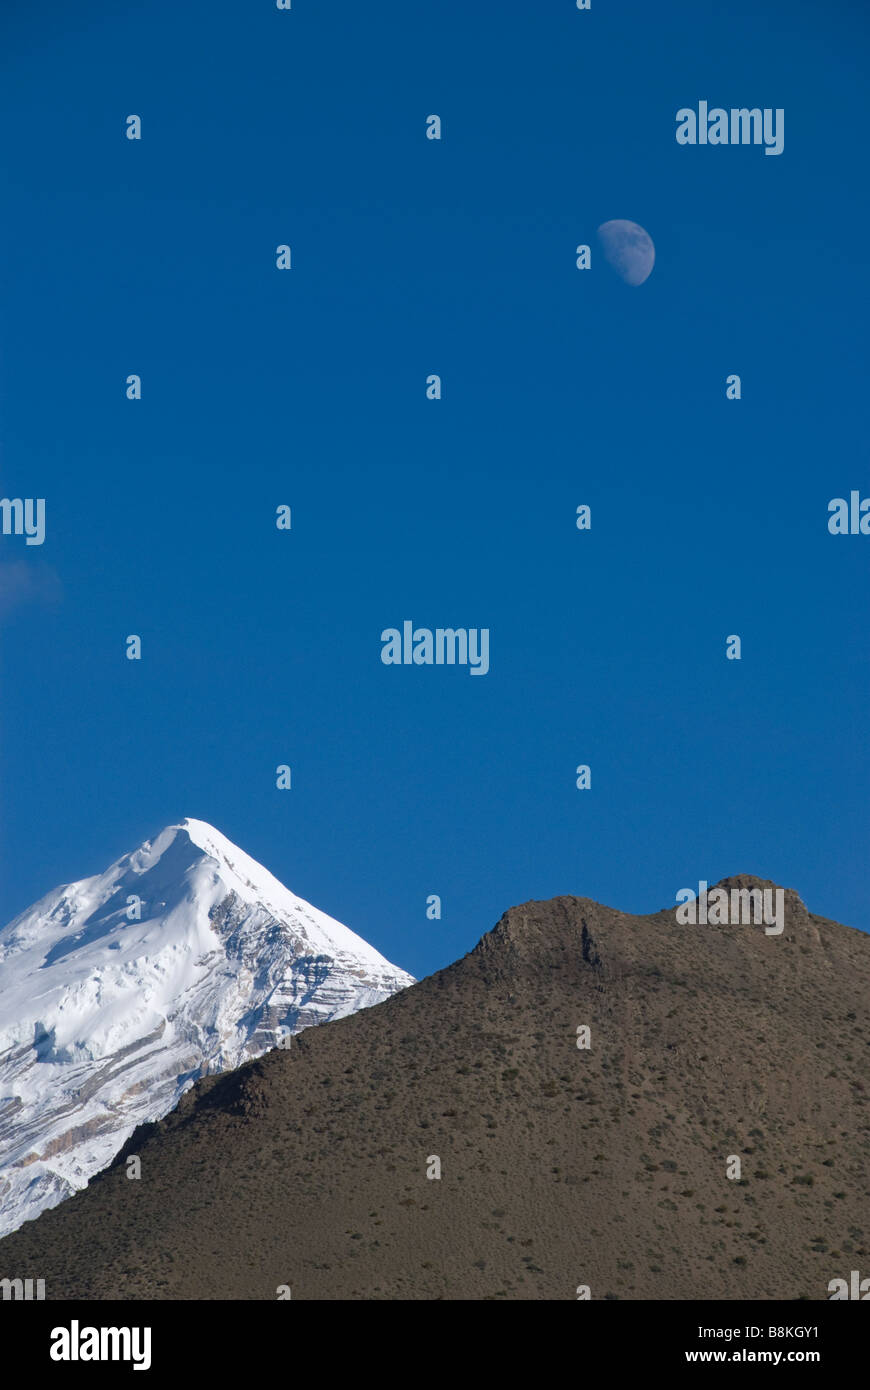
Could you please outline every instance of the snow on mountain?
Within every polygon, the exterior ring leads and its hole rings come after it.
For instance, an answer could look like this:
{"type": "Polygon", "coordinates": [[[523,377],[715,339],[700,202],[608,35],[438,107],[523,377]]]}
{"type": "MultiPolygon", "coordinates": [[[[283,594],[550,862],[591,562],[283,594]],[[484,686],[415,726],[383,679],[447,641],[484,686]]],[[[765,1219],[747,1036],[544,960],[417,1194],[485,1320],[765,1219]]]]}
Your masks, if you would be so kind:
{"type": "Polygon", "coordinates": [[[275,1046],[280,1036],[376,1004],[414,981],[349,929],[297,897],[256,862],[207,823],[187,818],[118,860],[105,873],[58,888],[0,930],[0,1236],[72,1194],[109,1163],[138,1124],[164,1117],[199,1076],[233,1068],[275,1046]]]}

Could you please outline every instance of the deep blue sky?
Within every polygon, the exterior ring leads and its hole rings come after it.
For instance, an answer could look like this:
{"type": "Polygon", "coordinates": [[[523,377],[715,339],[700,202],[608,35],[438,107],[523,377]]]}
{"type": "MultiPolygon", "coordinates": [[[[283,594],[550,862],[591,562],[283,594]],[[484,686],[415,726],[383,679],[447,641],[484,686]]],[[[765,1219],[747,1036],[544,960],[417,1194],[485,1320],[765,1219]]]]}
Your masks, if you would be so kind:
{"type": "Polygon", "coordinates": [[[88,875],[184,814],[209,820],[298,892],[419,976],[461,955],[514,902],[572,892],[637,912],[672,905],[677,889],[745,870],[796,887],[813,910],[868,929],[868,537],[829,537],[827,500],[870,485],[867,442],[867,15],[860,4],[595,1],[587,14],[568,0],[296,0],[289,14],[262,0],[91,4],[5,4],[0,22],[0,496],[46,497],[48,535],[42,549],[0,536],[0,923],[61,881],[88,875]],[[489,627],[492,671],[382,666],[380,632],[408,617],[420,626],[489,627]],[[697,103],[785,108],[785,152],[676,145],[674,113],[697,103]],[[595,227],[619,216],[644,224],[657,244],[656,269],[643,287],[627,288],[596,253],[595,227]],[[574,247],[593,242],[593,270],[575,270],[574,247]],[[143,636],[144,660],[125,660],[126,634],[143,636]],[[425,377],[443,375],[444,400],[426,401],[425,377]],[[294,508],[289,535],[273,527],[278,503],[294,508]],[[142,374],[143,401],[124,399],[128,373],[142,374]],[[725,401],[729,372],[743,376],[743,401],[725,401]],[[293,791],[275,790],[276,765],[292,765],[293,791]],[[593,506],[592,532],[575,530],[577,504],[593,506]],[[430,112],[444,119],[441,144],[424,139],[430,112]],[[275,269],[275,247],[292,244],[293,271],[275,269]],[[743,661],[725,661],[729,633],[742,635],[743,661]],[[425,919],[427,894],[443,896],[443,920],[425,919]],[[141,143],[124,138],[128,113],[143,118],[141,143]],[[592,791],[574,788],[578,763],[592,765],[592,791]]]}

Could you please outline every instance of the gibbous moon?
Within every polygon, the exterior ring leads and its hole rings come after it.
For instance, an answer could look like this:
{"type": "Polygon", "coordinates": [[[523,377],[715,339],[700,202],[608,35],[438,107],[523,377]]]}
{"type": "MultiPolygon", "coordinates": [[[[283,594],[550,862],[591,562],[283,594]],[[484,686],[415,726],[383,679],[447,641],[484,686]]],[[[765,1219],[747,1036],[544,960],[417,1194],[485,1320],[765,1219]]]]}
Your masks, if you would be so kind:
{"type": "Polygon", "coordinates": [[[603,223],[598,229],[598,236],[606,260],[626,283],[633,286],[641,285],[651,273],[655,260],[655,249],[653,241],[643,227],[629,220],[617,219],[603,223]]]}

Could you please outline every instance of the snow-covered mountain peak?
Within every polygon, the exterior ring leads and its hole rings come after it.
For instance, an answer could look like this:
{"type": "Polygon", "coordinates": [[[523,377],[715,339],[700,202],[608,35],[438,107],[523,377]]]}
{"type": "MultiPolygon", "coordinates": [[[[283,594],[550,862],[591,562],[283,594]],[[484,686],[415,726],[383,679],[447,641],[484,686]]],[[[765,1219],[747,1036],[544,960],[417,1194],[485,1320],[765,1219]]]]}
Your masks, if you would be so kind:
{"type": "Polygon", "coordinates": [[[137,1124],[166,1114],[199,1075],[231,1068],[273,1046],[286,1033],[375,1004],[413,981],[354,932],[289,891],[266,869],[205,821],[185,818],[115,862],[103,873],[58,887],[0,932],[0,1235],[68,1195],[109,1162],[137,1124]]]}

